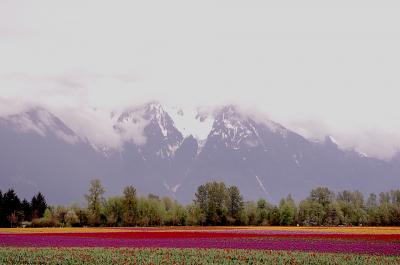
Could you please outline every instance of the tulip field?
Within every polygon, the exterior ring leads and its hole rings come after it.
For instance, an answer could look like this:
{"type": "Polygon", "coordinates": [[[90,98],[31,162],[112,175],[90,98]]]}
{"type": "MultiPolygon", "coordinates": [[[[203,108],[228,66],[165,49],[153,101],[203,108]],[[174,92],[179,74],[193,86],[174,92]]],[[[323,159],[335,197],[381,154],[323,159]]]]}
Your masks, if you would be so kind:
{"type": "Polygon", "coordinates": [[[164,228],[60,228],[36,229],[32,228],[0,229],[0,264],[400,264],[400,228],[390,227],[233,227],[176,227],[164,228]]]}

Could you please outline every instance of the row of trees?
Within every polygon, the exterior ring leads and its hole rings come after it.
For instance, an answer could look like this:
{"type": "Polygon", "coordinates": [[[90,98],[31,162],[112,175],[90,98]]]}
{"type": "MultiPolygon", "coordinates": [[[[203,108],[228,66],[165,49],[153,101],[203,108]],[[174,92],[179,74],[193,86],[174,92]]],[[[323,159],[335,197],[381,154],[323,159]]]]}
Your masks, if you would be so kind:
{"type": "Polygon", "coordinates": [[[4,195],[0,189],[0,227],[11,227],[15,226],[24,222],[29,222],[40,218],[44,216],[44,213],[47,208],[47,204],[45,198],[42,193],[38,193],[28,202],[25,198],[21,201],[13,189],[9,189],[4,195]]]}
{"type": "Polygon", "coordinates": [[[122,195],[108,198],[104,198],[105,190],[99,180],[92,180],[88,193],[85,197],[87,202],[87,207],[81,207],[75,204],[69,207],[57,206],[45,207],[44,197],[39,192],[29,203],[25,200],[21,203],[12,189],[1,196],[0,209],[2,226],[12,226],[24,221],[32,221],[31,226],[155,226],[168,225],[172,226],[183,225],[302,225],[310,226],[367,225],[400,225],[400,189],[376,195],[371,193],[365,201],[363,194],[357,191],[344,191],[336,193],[323,186],[312,190],[306,199],[297,204],[290,195],[280,201],[279,205],[273,205],[264,199],[245,202],[237,186],[228,187],[223,182],[212,182],[199,186],[192,204],[184,206],[168,197],[161,198],[155,195],[151,194],[146,197],[137,196],[135,187],[131,186],[125,188],[122,195]],[[41,201],[41,208],[37,206],[37,201],[41,201]],[[13,219],[15,214],[18,219],[13,219]]]}

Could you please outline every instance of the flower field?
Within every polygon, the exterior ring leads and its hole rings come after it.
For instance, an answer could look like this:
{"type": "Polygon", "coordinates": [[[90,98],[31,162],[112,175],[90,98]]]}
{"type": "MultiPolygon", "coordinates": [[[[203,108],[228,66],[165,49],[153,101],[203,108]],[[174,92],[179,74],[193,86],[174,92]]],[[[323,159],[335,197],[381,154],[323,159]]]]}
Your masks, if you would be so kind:
{"type": "Polygon", "coordinates": [[[100,260],[107,264],[116,262],[130,264],[145,264],[149,263],[160,264],[205,264],[228,263],[233,261],[237,264],[250,262],[254,264],[400,264],[400,228],[386,227],[367,228],[363,227],[345,228],[316,227],[312,228],[300,227],[219,227],[210,228],[177,227],[173,228],[60,228],[38,229],[0,229],[0,264],[8,264],[27,263],[27,259],[51,264],[51,260],[59,260],[66,264],[84,264],[100,260]]]}
{"type": "Polygon", "coordinates": [[[361,255],[335,254],[298,252],[278,251],[236,250],[206,249],[180,249],[160,248],[152,249],[146,248],[142,249],[128,248],[64,248],[60,249],[56,248],[25,248],[16,250],[12,248],[0,248],[0,264],[89,264],[98,264],[102,265],[117,264],[204,264],[256,264],[291,265],[295,264],[330,265],[369,265],[387,265],[400,264],[400,259],[396,257],[375,256],[361,255]]]}

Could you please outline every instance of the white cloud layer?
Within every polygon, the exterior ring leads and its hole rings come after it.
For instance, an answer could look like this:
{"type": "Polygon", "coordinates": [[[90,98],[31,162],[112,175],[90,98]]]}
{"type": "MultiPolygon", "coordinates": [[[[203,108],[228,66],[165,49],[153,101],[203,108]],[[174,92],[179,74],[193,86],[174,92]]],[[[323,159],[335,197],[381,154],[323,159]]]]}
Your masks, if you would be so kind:
{"type": "Polygon", "coordinates": [[[153,99],[187,108],[233,103],[265,113],[272,119],[308,137],[320,138],[327,134],[333,135],[344,148],[355,148],[368,154],[388,158],[400,148],[400,112],[398,106],[400,82],[400,13],[398,1],[340,0],[329,3],[322,1],[174,1],[77,1],[22,1],[0,0],[0,113],[5,114],[21,109],[27,104],[41,103],[58,113],[68,124],[101,142],[117,146],[119,140],[113,136],[109,112],[153,99]]]}

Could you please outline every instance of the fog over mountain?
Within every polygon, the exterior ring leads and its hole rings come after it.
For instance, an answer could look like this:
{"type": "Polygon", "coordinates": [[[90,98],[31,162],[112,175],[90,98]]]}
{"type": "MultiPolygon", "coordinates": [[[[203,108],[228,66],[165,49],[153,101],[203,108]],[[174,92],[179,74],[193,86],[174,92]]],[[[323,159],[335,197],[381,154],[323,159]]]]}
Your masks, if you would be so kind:
{"type": "MultiPolygon", "coordinates": [[[[27,105],[43,105],[77,132],[100,144],[115,147],[122,146],[121,138],[113,129],[114,120],[109,118],[111,112],[120,112],[129,107],[156,99],[167,105],[178,106],[186,110],[199,106],[213,107],[234,104],[262,114],[307,138],[323,139],[328,134],[333,136],[343,148],[353,148],[370,156],[389,159],[400,150],[400,113],[398,109],[400,58],[400,31],[399,2],[390,0],[376,1],[358,0],[326,2],[307,0],[303,5],[293,0],[285,2],[251,0],[250,4],[227,0],[190,2],[180,0],[164,1],[157,0],[142,2],[120,0],[117,4],[93,0],[79,1],[45,1],[40,5],[30,1],[0,1],[0,99],[0,113],[9,113],[27,105]]],[[[183,134],[188,134],[181,128],[187,127],[206,138],[209,127],[189,120],[175,123],[183,134]]],[[[139,142],[144,138],[132,128],[129,137],[139,142]]],[[[176,115],[166,107],[171,116],[176,115]]]]}
{"type": "MultiPolygon", "coordinates": [[[[333,137],[327,135],[323,141],[309,140],[271,120],[260,118],[233,105],[222,106],[207,113],[202,109],[194,118],[193,124],[196,122],[210,128],[205,139],[182,132],[175,126],[175,120],[185,119],[184,109],[170,108],[177,112],[171,116],[159,102],[152,102],[145,104],[131,107],[119,113],[109,113],[112,120],[114,133],[120,135],[121,143],[115,146],[100,145],[71,129],[58,117],[44,108],[37,107],[0,118],[0,187],[15,187],[18,192],[25,196],[29,196],[38,189],[46,194],[51,203],[70,203],[74,201],[81,202],[90,180],[94,178],[100,178],[110,194],[119,194],[125,185],[133,184],[141,194],[152,193],[171,196],[184,203],[190,202],[197,187],[207,181],[215,180],[239,186],[246,199],[257,199],[263,197],[275,203],[282,197],[290,193],[297,199],[304,198],[311,188],[323,185],[335,190],[349,189],[353,190],[357,189],[365,193],[387,190],[400,187],[400,165],[397,159],[389,160],[380,160],[352,150],[346,150],[339,148],[333,137]]],[[[99,129],[98,134],[104,133],[99,129]]]]}
{"type": "Polygon", "coordinates": [[[119,194],[124,185],[133,184],[143,193],[168,194],[183,202],[190,201],[197,185],[209,180],[221,180],[238,185],[248,199],[264,196],[275,202],[290,192],[297,198],[302,198],[309,189],[318,185],[326,185],[334,189],[359,189],[364,192],[381,191],[398,187],[400,152],[400,113],[398,105],[400,81],[400,1],[340,0],[330,2],[313,0],[263,1],[206,0],[200,1],[171,0],[131,1],[63,0],[59,1],[43,0],[41,5],[31,1],[0,1],[0,190],[13,186],[23,195],[31,196],[39,188],[56,204],[82,200],[90,178],[101,178],[110,195],[119,194]]]}

